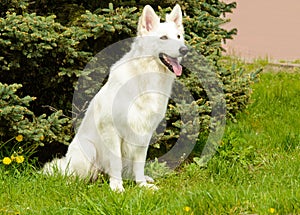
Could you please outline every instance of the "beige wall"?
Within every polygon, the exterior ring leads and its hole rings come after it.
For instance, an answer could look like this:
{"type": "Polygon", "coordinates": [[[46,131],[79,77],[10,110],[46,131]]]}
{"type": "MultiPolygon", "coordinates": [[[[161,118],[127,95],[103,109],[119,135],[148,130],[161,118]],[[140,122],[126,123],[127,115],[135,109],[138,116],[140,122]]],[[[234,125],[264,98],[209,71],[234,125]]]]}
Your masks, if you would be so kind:
{"type": "MultiPolygon", "coordinates": [[[[237,8],[232,15],[227,16],[232,19],[231,23],[225,25],[225,27],[229,29],[235,27],[238,29],[238,34],[233,41],[230,41],[224,46],[231,55],[233,53],[239,56],[246,58],[266,57],[267,56],[274,60],[289,60],[300,59],[300,0],[235,0],[238,4],[237,8]]],[[[232,2],[229,0],[224,0],[227,2],[232,2]]]]}

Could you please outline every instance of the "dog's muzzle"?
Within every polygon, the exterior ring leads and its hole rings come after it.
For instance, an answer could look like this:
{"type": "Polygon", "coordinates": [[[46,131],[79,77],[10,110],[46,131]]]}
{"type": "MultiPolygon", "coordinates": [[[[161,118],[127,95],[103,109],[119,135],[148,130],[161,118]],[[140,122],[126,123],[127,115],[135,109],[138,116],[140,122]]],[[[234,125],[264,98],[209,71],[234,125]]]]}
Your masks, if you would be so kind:
{"type": "Polygon", "coordinates": [[[184,56],[188,53],[189,49],[185,46],[181,46],[183,47],[180,47],[179,52],[182,56],[184,56]]]}
{"type": "MultiPolygon", "coordinates": [[[[179,62],[178,58],[175,58],[168,55],[164,53],[160,53],[159,56],[159,57],[161,61],[170,71],[174,72],[176,76],[180,76],[182,73],[182,67],[179,62]]],[[[179,53],[181,58],[182,57],[184,56],[188,53],[189,49],[185,46],[183,46],[179,48],[179,53]]]]}

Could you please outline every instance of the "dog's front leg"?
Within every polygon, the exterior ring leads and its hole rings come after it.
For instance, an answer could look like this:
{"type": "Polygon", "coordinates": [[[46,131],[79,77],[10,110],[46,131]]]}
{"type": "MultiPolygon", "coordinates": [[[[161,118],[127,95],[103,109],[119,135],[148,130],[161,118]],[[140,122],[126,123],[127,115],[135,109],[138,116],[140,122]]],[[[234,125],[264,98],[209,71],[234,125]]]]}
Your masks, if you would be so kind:
{"type": "Polygon", "coordinates": [[[138,150],[137,148],[136,151],[133,161],[133,171],[135,178],[136,183],[140,186],[143,187],[145,187],[155,190],[159,189],[154,185],[152,184],[148,184],[147,181],[152,182],[154,182],[152,178],[148,177],[148,176],[146,177],[144,173],[145,162],[147,154],[148,147],[138,146],[138,150]],[[147,180],[148,179],[150,180],[147,180]]]}
{"type": "Polygon", "coordinates": [[[115,159],[110,159],[110,167],[111,165],[109,176],[110,176],[110,180],[109,184],[111,189],[114,191],[118,192],[122,192],[125,191],[124,186],[123,188],[122,175],[122,159],[117,157],[113,158],[115,159]]]}
{"type": "Polygon", "coordinates": [[[111,148],[109,160],[110,166],[109,177],[110,175],[110,181],[109,183],[110,187],[113,191],[120,192],[124,192],[125,190],[123,186],[122,177],[122,157],[121,150],[120,141],[114,141],[113,146],[113,148],[111,148]]]}

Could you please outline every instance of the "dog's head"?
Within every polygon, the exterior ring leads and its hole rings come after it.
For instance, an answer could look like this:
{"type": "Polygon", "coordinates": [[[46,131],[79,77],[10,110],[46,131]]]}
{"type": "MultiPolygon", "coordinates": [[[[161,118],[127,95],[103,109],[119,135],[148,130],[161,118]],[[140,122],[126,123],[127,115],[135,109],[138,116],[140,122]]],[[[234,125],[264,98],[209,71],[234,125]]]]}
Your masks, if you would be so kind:
{"type": "Polygon", "coordinates": [[[180,64],[182,57],[187,54],[188,50],[184,43],[184,31],[182,23],[182,12],[180,6],[176,5],[173,9],[170,14],[167,14],[166,18],[166,22],[160,23],[160,19],[150,5],[144,6],[144,8],[141,16],[139,20],[138,29],[138,37],[149,37],[147,48],[152,50],[151,54],[159,58],[161,63],[165,66],[171,71],[175,73],[176,76],[180,76],[182,73],[182,67],[180,64]]]}

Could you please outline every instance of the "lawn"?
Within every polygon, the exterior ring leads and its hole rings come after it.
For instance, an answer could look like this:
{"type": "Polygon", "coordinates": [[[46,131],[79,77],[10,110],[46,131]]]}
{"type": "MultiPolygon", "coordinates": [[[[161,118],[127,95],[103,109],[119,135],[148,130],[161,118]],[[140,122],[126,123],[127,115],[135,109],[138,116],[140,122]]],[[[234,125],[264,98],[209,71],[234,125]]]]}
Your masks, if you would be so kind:
{"type": "Polygon", "coordinates": [[[93,184],[87,184],[79,180],[68,180],[62,176],[46,177],[40,174],[34,167],[27,163],[5,166],[0,163],[0,214],[158,214],[296,214],[300,214],[300,72],[296,70],[292,72],[287,72],[282,69],[274,69],[268,67],[261,75],[260,82],[254,84],[254,89],[251,103],[246,110],[238,115],[237,123],[227,122],[226,130],[219,150],[206,166],[201,168],[194,163],[183,167],[177,171],[157,179],[158,191],[152,191],[140,188],[130,181],[125,183],[126,192],[120,194],[111,192],[105,178],[93,184]]]}

